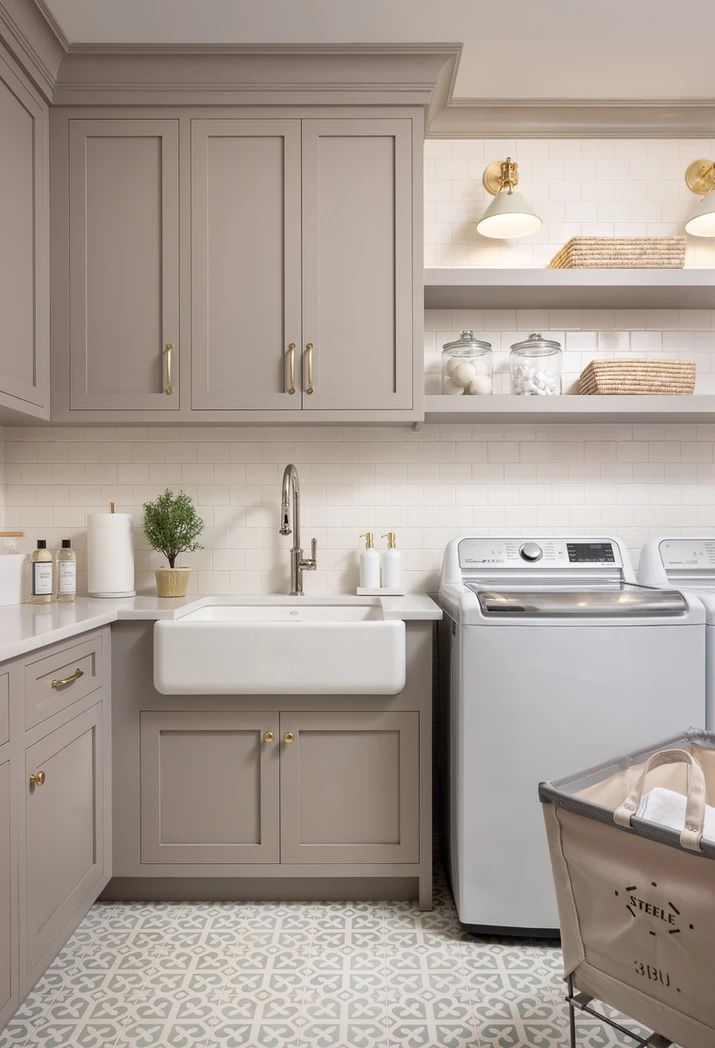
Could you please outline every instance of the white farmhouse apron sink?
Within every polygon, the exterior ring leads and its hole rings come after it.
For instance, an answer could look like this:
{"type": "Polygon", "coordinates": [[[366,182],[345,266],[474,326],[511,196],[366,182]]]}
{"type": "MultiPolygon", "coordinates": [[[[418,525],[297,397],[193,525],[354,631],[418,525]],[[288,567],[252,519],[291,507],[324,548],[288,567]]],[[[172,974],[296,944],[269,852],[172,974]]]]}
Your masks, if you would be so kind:
{"type": "Polygon", "coordinates": [[[173,620],[158,621],[154,628],[154,685],[162,694],[250,694],[255,695],[396,694],[406,685],[405,626],[402,620],[385,620],[380,601],[358,600],[335,602],[290,597],[248,601],[208,603],[173,620]]]}

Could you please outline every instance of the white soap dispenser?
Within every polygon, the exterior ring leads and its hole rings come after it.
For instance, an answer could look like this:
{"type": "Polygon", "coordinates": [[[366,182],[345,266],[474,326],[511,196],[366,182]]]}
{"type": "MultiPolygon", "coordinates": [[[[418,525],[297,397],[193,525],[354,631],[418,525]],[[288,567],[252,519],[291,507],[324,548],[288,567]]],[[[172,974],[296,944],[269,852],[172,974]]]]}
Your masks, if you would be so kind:
{"type": "Polygon", "coordinates": [[[389,531],[380,537],[387,538],[387,549],[383,551],[381,560],[382,580],[381,586],[386,589],[402,589],[402,560],[401,553],[396,546],[396,536],[394,531],[389,531]]]}
{"type": "Polygon", "coordinates": [[[369,531],[359,537],[365,538],[365,547],[360,553],[359,584],[361,589],[377,589],[380,585],[380,557],[374,546],[374,537],[373,532],[369,531]]]}

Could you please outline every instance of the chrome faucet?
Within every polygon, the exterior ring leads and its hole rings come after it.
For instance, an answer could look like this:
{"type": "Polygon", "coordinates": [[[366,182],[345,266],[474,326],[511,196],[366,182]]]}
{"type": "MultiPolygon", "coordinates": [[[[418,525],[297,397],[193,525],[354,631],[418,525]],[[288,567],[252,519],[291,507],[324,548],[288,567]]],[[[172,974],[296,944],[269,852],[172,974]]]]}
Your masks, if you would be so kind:
{"type": "Polygon", "coordinates": [[[303,558],[303,550],[300,544],[300,485],[298,472],[294,464],[288,464],[284,470],[282,482],[280,534],[285,536],[293,534],[293,545],[291,549],[291,595],[303,595],[303,571],[314,571],[317,567],[317,540],[313,538],[311,544],[311,558],[303,558]],[[292,494],[292,528],[289,520],[289,507],[292,494]]]}

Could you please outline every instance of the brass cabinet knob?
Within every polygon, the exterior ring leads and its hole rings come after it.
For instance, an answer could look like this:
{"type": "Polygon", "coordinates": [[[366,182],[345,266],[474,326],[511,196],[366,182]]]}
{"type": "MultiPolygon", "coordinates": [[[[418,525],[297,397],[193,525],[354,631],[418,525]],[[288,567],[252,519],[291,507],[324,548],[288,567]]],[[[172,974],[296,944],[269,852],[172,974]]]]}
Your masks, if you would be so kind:
{"type": "Polygon", "coordinates": [[[295,737],[293,732],[289,731],[283,732],[283,741],[285,744],[289,744],[293,743],[295,737]]]}
{"type": "Polygon", "coordinates": [[[271,731],[266,731],[263,735],[263,739],[264,743],[271,743],[274,739],[274,733],[271,731]]]}
{"type": "Polygon", "coordinates": [[[40,770],[31,774],[29,777],[29,782],[31,786],[38,787],[44,785],[46,780],[46,776],[44,771],[40,770]]]}

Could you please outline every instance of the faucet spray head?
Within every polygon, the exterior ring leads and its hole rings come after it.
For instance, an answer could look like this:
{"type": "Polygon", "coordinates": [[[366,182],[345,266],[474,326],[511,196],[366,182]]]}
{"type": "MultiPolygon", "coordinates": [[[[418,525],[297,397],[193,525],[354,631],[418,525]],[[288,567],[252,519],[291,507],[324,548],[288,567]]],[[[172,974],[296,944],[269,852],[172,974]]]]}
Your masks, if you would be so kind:
{"type": "Polygon", "coordinates": [[[282,503],[281,510],[281,523],[279,533],[284,536],[291,535],[292,531],[289,522],[289,512],[287,503],[282,503]]]}

